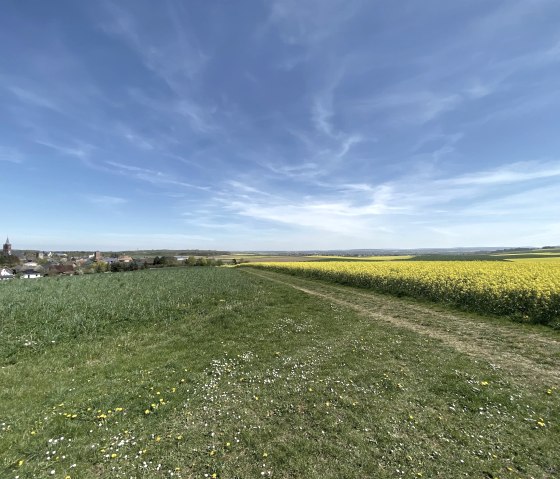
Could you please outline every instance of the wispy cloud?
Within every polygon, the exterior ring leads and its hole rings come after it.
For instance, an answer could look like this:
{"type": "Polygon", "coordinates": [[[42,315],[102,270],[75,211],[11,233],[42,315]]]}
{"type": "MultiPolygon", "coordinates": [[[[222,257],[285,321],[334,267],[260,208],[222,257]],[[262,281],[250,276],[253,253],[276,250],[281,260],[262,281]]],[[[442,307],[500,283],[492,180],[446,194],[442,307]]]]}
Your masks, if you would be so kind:
{"type": "Polygon", "coordinates": [[[5,162],[15,163],[20,164],[18,163],[23,163],[24,159],[24,155],[18,150],[10,147],[6,147],[0,146],[0,161],[5,162]]]}
{"type": "Polygon", "coordinates": [[[46,108],[59,113],[65,113],[64,109],[56,102],[52,98],[45,94],[18,86],[11,86],[7,88],[16,98],[23,102],[36,107],[46,108]]]}
{"type": "Polygon", "coordinates": [[[120,197],[111,196],[103,195],[87,195],[86,200],[92,204],[104,207],[111,208],[123,205],[129,201],[127,199],[120,197]]]}
{"type": "Polygon", "coordinates": [[[106,1],[104,5],[108,14],[100,26],[109,33],[121,37],[138,56],[147,68],[166,82],[171,89],[183,92],[187,89],[182,83],[197,74],[203,66],[206,60],[206,56],[192,37],[192,30],[186,28],[188,18],[184,11],[185,7],[182,3],[167,0],[163,2],[158,10],[147,12],[143,6],[136,2],[129,3],[128,8],[106,1]],[[152,27],[157,23],[161,28],[156,30],[152,27]],[[157,31],[157,36],[152,32],[157,31]]]}
{"type": "Polygon", "coordinates": [[[521,24],[525,24],[530,18],[537,16],[546,15],[550,8],[557,6],[555,0],[513,0],[505,2],[499,3],[493,8],[491,12],[472,23],[472,32],[478,37],[498,36],[506,31],[517,29],[521,24]]]}
{"type": "Polygon", "coordinates": [[[367,230],[376,229],[370,222],[366,223],[362,220],[364,216],[378,215],[382,205],[371,205],[358,211],[349,204],[332,202],[325,203],[319,202],[303,202],[299,204],[284,204],[266,205],[243,202],[233,202],[227,207],[240,215],[271,222],[275,222],[294,227],[310,228],[319,231],[342,234],[360,234],[367,230]]]}
{"type": "Polygon", "coordinates": [[[146,139],[146,135],[141,135],[132,130],[133,129],[126,125],[121,124],[116,128],[122,135],[126,140],[136,147],[142,150],[146,150],[151,151],[156,149],[155,143],[147,138],[146,139]]]}
{"type": "Polygon", "coordinates": [[[389,121],[398,126],[404,124],[417,124],[422,125],[437,118],[447,112],[456,109],[465,100],[461,95],[454,93],[435,93],[431,91],[403,90],[376,95],[376,97],[364,100],[360,100],[355,103],[355,110],[364,114],[375,110],[386,117],[389,121]]]}
{"type": "Polygon", "coordinates": [[[46,140],[41,139],[37,139],[33,141],[40,145],[45,146],[61,154],[69,156],[76,157],[83,160],[87,158],[89,154],[93,149],[93,146],[85,143],[76,143],[70,146],[68,145],[62,145],[46,140]]]}
{"type": "Polygon", "coordinates": [[[211,188],[207,186],[201,186],[186,182],[181,180],[176,177],[165,172],[137,166],[133,165],[129,165],[112,161],[106,161],[105,164],[111,167],[111,171],[120,175],[150,183],[154,185],[167,186],[175,186],[187,188],[191,188],[203,191],[207,191],[211,188]]]}
{"type": "Polygon", "coordinates": [[[326,135],[331,136],[333,135],[333,127],[331,122],[333,117],[332,104],[332,96],[322,95],[324,96],[315,98],[313,103],[311,116],[313,123],[318,131],[326,135]]]}
{"type": "Polygon", "coordinates": [[[560,161],[528,161],[526,162],[517,162],[481,172],[471,173],[454,178],[443,180],[443,183],[450,185],[494,185],[518,183],[526,182],[539,179],[549,179],[560,178],[560,161]]]}
{"type": "Polygon", "coordinates": [[[231,180],[226,183],[229,185],[240,195],[247,194],[262,196],[269,197],[274,196],[269,193],[256,188],[236,180],[231,180]]]}
{"type": "Polygon", "coordinates": [[[532,221],[545,221],[549,218],[556,216],[557,209],[556,205],[560,202],[560,189],[558,184],[543,186],[534,186],[518,191],[510,191],[509,193],[496,198],[488,199],[483,198],[466,206],[462,209],[462,215],[474,218],[499,217],[513,219],[519,216],[528,217],[532,221]]]}
{"type": "Polygon", "coordinates": [[[296,0],[274,0],[271,4],[269,23],[278,29],[284,41],[289,44],[301,44],[311,47],[326,41],[330,37],[340,33],[344,26],[359,10],[361,2],[349,2],[341,0],[314,0],[303,3],[296,0]]]}
{"type": "Polygon", "coordinates": [[[189,6],[180,1],[164,0],[156,12],[152,10],[146,12],[146,6],[138,2],[130,2],[125,9],[123,5],[110,2],[104,2],[106,14],[101,19],[100,28],[109,35],[119,39],[131,49],[147,70],[148,70],[166,86],[159,89],[156,97],[147,92],[137,89],[130,90],[131,98],[138,104],[153,110],[174,124],[184,123],[196,134],[216,133],[220,126],[214,115],[217,111],[217,106],[207,97],[200,101],[204,87],[201,77],[211,58],[203,50],[196,36],[194,28],[190,28],[189,6]]]}
{"type": "Polygon", "coordinates": [[[524,202],[534,208],[555,190],[559,191],[554,197],[560,195],[558,180],[560,176],[560,162],[533,161],[514,164],[464,175],[427,179],[419,183],[412,178],[404,178],[375,186],[368,184],[323,184],[323,190],[316,197],[300,198],[298,202],[289,196],[267,198],[259,189],[245,186],[243,192],[253,194],[240,201],[233,196],[224,200],[226,208],[240,215],[271,222],[344,234],[350,231],[364,234],[381,227],[388,227],[387,219],[397,216],[428,217],[436,212],[445,215],[447,211],[456,216],[471,216],[477,207],[467,206],[480,204],[480,211],[498,211],[503,214],[509,207],[511,212],[524,202]],[[525,184],[523,194],[508,188],[496,191],[496,186],[507,186],[513,184],[525,184]],[[555,183],[545,187],[525,186],[537,180],[547,180],[555,183]],[[453,204],[466,199],[470,199],[463,207],[453,204]],[[343,201],[340,196],[342,190],[346,193],[343,201]],[[532,196],[534,201],[526,202],[532,196]]]}

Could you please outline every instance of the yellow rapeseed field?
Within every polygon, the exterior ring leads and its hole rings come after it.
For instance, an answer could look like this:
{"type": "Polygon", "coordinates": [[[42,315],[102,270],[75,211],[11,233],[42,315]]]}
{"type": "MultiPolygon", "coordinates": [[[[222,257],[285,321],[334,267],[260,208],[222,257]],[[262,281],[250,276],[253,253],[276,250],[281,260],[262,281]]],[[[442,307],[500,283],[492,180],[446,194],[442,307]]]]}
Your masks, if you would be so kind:
{"type": "Polygon", "coordinates": [[[346,262],[342,261],[297,263],[255,263],[250,266],[365,288],[401,296],[403,295],[456,305],[472,311],[510,316],[521,320],[546,324],[558,324],[560,317],[560,262],[541,262],[536,260],[524,262],[478,261],[422,261],[380,262],[346,262]]]}

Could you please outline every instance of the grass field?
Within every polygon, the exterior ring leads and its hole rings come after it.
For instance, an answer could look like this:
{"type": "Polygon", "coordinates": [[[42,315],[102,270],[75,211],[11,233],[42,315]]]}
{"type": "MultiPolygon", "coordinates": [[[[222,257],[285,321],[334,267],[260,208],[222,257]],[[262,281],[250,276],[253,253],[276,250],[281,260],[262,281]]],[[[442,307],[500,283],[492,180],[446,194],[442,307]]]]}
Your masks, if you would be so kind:
{"type": "Polygon", "coordinates": [[[549,328],[479,317],[367,291],[251,269],[215,268],[184,268],[0,283],[0,478],[116,478],[120,477],[317,478],[418,478],[423,477],[550,478],[559,477],[558,445],[560,441],[560,341],[557,333],[549,328]]]}

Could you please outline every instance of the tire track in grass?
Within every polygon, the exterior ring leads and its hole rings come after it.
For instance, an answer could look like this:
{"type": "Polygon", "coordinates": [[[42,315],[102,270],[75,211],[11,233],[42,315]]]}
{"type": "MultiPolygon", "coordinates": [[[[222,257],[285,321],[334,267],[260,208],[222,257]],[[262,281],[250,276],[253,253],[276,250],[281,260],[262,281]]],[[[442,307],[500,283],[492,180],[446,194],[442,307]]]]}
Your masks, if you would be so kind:
{"type": "Polygon", "coordinates": [[[394,297],[348,287],[267,271],[243,268],[243,271],[253,276],[287,286],[351,309],[362,315],[439,340],[446,345],[477,359],[481,359],[506,372],[515,380],[555,386],[560,386],[560,335],[556,339],[554,331],[549,334],[527,331],[527,326],[514,323],[502,324],[490,318],[478,318],[474,315],[437,310],[437,304],[432,308],[394,297]]]}

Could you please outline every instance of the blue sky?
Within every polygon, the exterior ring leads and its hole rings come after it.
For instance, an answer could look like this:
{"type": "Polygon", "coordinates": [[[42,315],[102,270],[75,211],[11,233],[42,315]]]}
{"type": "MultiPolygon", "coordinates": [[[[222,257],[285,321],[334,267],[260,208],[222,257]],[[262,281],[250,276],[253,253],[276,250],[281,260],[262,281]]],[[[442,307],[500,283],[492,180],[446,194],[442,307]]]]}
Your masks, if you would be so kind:
{"type": "Polygon", "coordinates": [[[560,8],[558,0],[402,0],[398,2],[334,0],[210,1],[69,1],[10,0],[3,2],[0,29],[0,234],[9,235],[15,248],[76,249],[197,248],[244,250],[546,245],[560,243],[560,8]]]}

